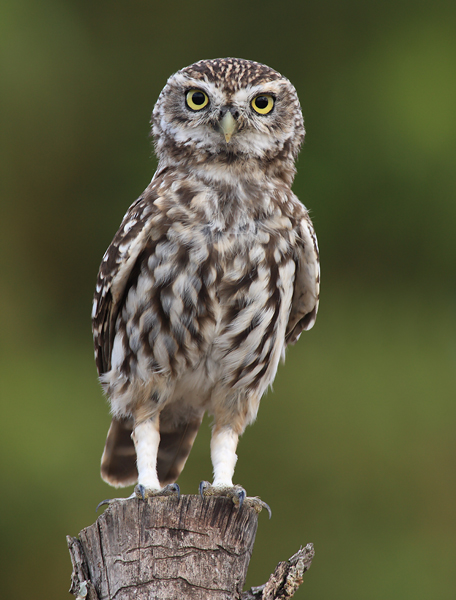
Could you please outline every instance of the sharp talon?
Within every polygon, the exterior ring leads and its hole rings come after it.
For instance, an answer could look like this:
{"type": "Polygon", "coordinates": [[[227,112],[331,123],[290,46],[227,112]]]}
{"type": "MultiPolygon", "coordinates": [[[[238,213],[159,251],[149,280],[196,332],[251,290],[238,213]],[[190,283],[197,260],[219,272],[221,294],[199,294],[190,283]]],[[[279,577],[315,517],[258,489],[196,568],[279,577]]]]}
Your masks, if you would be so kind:
{"type": "Polygon", "coordinates": [[[209,482],[203,480],[203,481],[200,482],[199,487],[199,492],[202,499],[204,499],[205,498],[204,493],[205,489],[210,486],[209,482]]]}
{"type": "Polygon", "coordinates": [[[269,515],[269,520],[272,516],[272,512],[271,509],[268,504],[261,500],[260,498],[256,497],[244,497],[245,502],[243,504],[252,508],[259,514],[263,508],[267,510],[269,515]]]}
{"type": "Polygon", "coordinates": [[[176,483],[172,483],[174,484],[170,484],[164,488],[168,490],[171,492],[176,492],[178,500],[180,500],[180,488],[178,484],[176,483]]]}
{"type": "Polygon", "coordinates": [[[96,508],[96,512],[98,512],[98,510],[101,506],[105,505],[109,505],[112,501],[111,499],[105,499],[98,504],[96,508]]]}
{"type": "Polygon", "coordinates": [[[241,489],[236,495],[238,499],[239,503],[239,509],[242,507],[244,500],[246,497],[246,493],[244,489],[241,489]]]}
{"type": "Polygon", "coordinates": [[[139,492],[141,496],[143,501],[145,501],[146,497],[145,496],[145,489],[143,485],[139,484],[138,483],[137,489],[139,492]]]}
{"type": "Polygon", "coordinates": [[[264,508],[266,508],[266,511],[267,509],[269,515],[269,519],[271,519],[272,515],[272,511],[268,504],[264,502],[263,503],[264,508]]]}

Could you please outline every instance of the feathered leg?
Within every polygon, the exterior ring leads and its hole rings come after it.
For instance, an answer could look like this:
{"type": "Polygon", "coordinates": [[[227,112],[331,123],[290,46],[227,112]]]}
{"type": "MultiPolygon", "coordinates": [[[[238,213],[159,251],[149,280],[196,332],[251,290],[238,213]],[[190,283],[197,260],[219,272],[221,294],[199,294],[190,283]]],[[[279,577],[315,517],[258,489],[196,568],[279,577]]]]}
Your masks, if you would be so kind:
{"type": "Polygon", "coordinates": [[[159,414],[157,416],[142,422],[135,426],[132,435],[137,457],[138,483],[135,489],[136,496],[144,499],[159,495],[166,495],[175,494],[180,495],[179,486],[175,483],[169,484],[162,489],[157,474],[157,456],[160,443],[159,420],[159,414]]]}
{"type": "Polygon", "coordinates": [[[236,450],[239,436],[229,427],[219,428],[215,427],[212,434],[211,443],[211,457],[214,475],[213,487],[220,488],[233,487],[232,480],[237,459],[236,450]]]}
{"type": "Polygon", "coordinates": [[[236,451],[239,435],[233,431],[230,427],[215,427],[212,434],[211,443],[211,458],[213,466],[214,476],[214,480],[212,485],[206,481],[201,482],[199,488],[200,493],[203,498],[209,496],[225,496],[232,499],[233,503],[241,507],[245,503],[255,508],[259,513],[262,508],[266,508],[271,518],[271,509],[267,504],[258,498],[254,497],[251,498],[247,497],[245,489],[239,485],[233,485],[232,480],[237,459],[236,451]]]}

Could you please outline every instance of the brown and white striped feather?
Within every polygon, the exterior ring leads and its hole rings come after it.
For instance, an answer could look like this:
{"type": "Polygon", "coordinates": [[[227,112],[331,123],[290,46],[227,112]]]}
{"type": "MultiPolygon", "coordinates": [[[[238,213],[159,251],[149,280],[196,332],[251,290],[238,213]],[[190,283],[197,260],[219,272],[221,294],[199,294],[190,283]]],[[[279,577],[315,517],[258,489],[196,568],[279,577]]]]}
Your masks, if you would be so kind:
{"type": "MultiPolygon", "coordinates": [[[[205,409],[216,415],[219,422],[234,423],[239,434],[255,418],[261,397],[274,378],[285,344],[294,342],[302,329],[308,328],[315,314],[318,295],[317,258],[305,210],[291,193],[284,193],[278,206],[267,193],[248,204],[256,206],[257,215],[230,209],[230,229],[219,229],[223,215],[217,215],[218,226],[212,226],[202,217],[213,191],[201,189],[201,183],[188,180],[167,189],[166,175],[156,177],[140,200],[132,205],[102,263],[94,306],[94,331],[99,371],[116,419],[146,420],[167,405],[174,416],[174,428],[183,432],[179,447],[186,447],[185,458],[172,461],[184,464],[192,445],[186,443],[185,434],[193,440],[205,409]],[[168,189],[166,198],[157,194],[168,189]]],[[[104,476],[109,477],[106,456],[116,457],[111,450],[103,459],[104,476]]]]}
{"type": "Polygon", "coordinates": [[[93,326],[96,360],[100,379],[112,405],[113,421],[107,440],[102,465],[102,476],[113,485],[126,485],[135,481],[134,453],[129,434],[133,426],[160,414],[160,443],[157,466],[161,484],[176,480],[187,458],[205,411],[213,414],[217,427],[229,426],[238,436],[255,418],[261,397],[273,380],[286,346],[295,342],[302,331],[313,326],[318,305],[319,289],[318,247],[307,211],[290,190],[295,171],[294,163],[304,136],[302,115],[295,90],[288,80],[265,65],[234,59],[199,62],[171,76],[154,109],[153,130],[160,167],[144,194],[131,206],[101,263],[93,306],[93,326]],[[216,127],[223,102],[237,107],[238,131],[228,146],[216,127]],[[202,88],[212,100],[204,118],[185,109],[182,99],[185,89],[202,88]],[[265,90],[281,101],[269,119],[252,115],[249,97],[265,90]]]}

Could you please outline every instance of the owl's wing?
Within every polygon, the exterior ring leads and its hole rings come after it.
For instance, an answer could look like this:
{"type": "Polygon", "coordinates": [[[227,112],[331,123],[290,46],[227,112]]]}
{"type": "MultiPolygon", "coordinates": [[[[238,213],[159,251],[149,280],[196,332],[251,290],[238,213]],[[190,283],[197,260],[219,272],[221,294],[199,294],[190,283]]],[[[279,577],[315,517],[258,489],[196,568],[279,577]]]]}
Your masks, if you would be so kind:
{"type": "Polygon", "coordinates": [[[128,282],[138,258],[146,243],[148,235],[151,215],[154,209],[152,194],[147,190],[142,196],[132,204],[125,216],[118,231],[104,256],[99,270],[92,308],[92,326],[96,365],[100,375],[110,370],[111,366],[111,355],[115,332],[115,328],[117,317],[125,296],[128,291],[128,282]]]}
{"type": "Polygon", "coordinates": [[[319,298],[320,276],[319,253],[317,239],[310,218],[306,215],[302,220],[300,226],[300,245],[295,259],[296,265],[294,288],[289,319],[286,330],[285,339],[286,344],[295,344],[303,330],[308,330],[312,328],[315,322],[318,309],[319,298]]]}
{"type": "MultiPolygon", "coordinates": [[[[103,258],[99,271],[92,313],[92,324],[97,368],[100,375],[111,369],[111,355],[115,334],[116,319],[125,301],[132,279],[136,279],[144,254],[150,254],[150,246],[155,244],[162,235],[166,235],[167,227],[166,222],[153,203],[157,197],[153,189],[149,188],[129,209],[123,220],[119,229],[103,258]],[[158,239],[151,243],[151,236],[158,239]]],[[[159,479],[162,485],[174,482],[177,478],[185,464],[200,426],[203,415],[193,412],[187,419],[181,418],[177,424],[170,410],[166,409],[160,414],[160,443],[157,460],[157,468],[159,479]]],[[[137,481],[136,454],[131,435],[133,428],[133,419],[113,418],[107,437],[101,463],[101,473],[104,480],[117,487],[131,485],[137,481]]]]}

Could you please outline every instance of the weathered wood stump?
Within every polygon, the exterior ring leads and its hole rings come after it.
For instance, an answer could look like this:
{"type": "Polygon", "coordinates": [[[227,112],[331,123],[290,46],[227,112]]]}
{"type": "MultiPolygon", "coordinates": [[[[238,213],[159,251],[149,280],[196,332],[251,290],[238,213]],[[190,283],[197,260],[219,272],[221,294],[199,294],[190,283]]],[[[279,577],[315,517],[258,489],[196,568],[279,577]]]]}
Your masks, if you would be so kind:
{"type": "Polygon", "coordinates": [[[258,512],[254,507],[245,505],[240,509],[229,499],[220,497],[202,498],[198,496],[182,496],[179,501],[176,497],[156,498],[145,501],[134,499],[112,502],[94,524],[82,530],[77,538],[67,537],[73,568],[71,592],[79,599],[94,600],[199,599],[214,600],[290,598],[301,582],[303,572],[309,568],[314,549],[309,545],[286,563],[280,563],[267,584],[242,593],[258,525],[258,512]]]}

